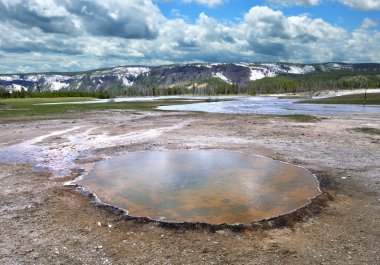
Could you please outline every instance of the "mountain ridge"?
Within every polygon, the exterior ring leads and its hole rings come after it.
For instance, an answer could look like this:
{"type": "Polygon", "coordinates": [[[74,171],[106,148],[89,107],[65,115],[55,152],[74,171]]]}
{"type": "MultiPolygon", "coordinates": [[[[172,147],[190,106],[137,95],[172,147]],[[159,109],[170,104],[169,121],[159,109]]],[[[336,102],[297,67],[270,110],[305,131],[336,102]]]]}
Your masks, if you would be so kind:
{"type": "Polygon", "coordinates": [[[280,62],[276,63],[203,63],[175,64],[156,66],[134,65],[128,65],[74,72],[56,72],[13,74],[0,74],[0,86],[11,92],[23,90],[31,92],[79,90],[80,91],[107,91],[114,95],[149,95],[154,94],[155,90],[168,90],[175,86],[176,90],[169,93],[178,94],[179,89],[186,90],[213,87],[224,85],[234,87],[226,89],[235,93],[246,91],[250,87],[264,82],[257,80],[264,80],[276,83],[278,77],[286,78],[290,83],[312,79],[319,75],[326,80],[331,79],[334,75],[340,77],[335,80],[350,80],[342,77],[357,77],[361,80],[380,81],[380,64],[374,63],[359,63],[355,64],[349,63],[332,62],[309,64],[280,62]],[[241,87],[242,91],[236,89],[241,87]]]}

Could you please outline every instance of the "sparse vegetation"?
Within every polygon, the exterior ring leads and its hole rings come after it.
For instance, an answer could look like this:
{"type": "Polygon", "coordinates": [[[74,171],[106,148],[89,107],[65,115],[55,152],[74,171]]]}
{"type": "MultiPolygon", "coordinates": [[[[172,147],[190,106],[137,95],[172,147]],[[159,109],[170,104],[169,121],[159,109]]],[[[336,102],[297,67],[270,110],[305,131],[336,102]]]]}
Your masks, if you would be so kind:
{"type": "Polygon", "coordinates": [[[380,105],[380,93],[367,93],[365,97],[365,94],[355,94],[326,98],[301,101],[297,102],[298,103],[303,103],[324,104],[359,104],[376,105],[380,105]]]}
{"type": "Polygon", "coordinates": [[[94,100],[91,98],[17,98],[13,99],[0,99],[0,117],[14,118],[15,117],[21,117],[44,116],[43,118],[54,117],[54,114],[63,113],[72,113],[79,114],[84,111],[113,109],[124,110],[155,110],[158,106],[165,105],[188,104],[193,102],[175,101],[176,100],[133,102],[115,102],[84,104],[71,104],[37,105],[43,103],[57,103],[73,101],[77,101],[94,100]]]}
{"type": "Polygon", "coordinates": [[[320,119],[316,117],[311,115],[296,114],[294,115],[288,115],[282,116],[288,119],[300,122],[315,122],[319,120],[320,119]]]}
{"type": "Polygon", "coordinates": [[[353,131],[358,132],[370,134],[375,135],[380,135],[380,129],[367,127],[359,127],[361,128],[356,128],[352,129],[353,131]]]}

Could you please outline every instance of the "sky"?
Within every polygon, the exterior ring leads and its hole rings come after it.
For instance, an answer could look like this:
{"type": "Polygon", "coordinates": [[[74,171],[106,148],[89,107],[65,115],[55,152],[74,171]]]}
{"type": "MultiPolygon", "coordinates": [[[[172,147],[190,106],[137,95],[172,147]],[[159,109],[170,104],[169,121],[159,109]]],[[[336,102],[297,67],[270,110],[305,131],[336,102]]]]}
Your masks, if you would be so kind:
{"type": "Polygon", "coordinates": [[[216,62],[290,62],[301,63],[344,62],[360,63],[365,62],[380,62],[380,0],[262,0],[258,1],[242,0],[0,0],[0,73],[14,73],[85,70],[122,65],[157,65],[177,63],[216,62]]]}

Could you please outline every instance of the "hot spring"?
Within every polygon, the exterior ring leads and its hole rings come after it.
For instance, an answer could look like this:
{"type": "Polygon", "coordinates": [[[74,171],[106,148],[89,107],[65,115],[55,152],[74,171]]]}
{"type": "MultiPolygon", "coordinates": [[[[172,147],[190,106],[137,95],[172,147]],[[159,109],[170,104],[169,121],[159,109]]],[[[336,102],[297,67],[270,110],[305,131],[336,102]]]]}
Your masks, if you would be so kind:
{"type": "Polygon", "coordinates": [[[320,193],[318,181],[314,175],[305,169],[265,157],[250,155],[244,153],[216,150],[187,151],[160,151],[134,152],[95,164],[93,170],[81,180],[77,184],[94,193],[102,202],[126,210],[130,216],[143,217],[166,222],[197,222],[213,224],[249,224],[253,221],[261,220],[289,213],[309,203],[311,199],[320,193]]]}

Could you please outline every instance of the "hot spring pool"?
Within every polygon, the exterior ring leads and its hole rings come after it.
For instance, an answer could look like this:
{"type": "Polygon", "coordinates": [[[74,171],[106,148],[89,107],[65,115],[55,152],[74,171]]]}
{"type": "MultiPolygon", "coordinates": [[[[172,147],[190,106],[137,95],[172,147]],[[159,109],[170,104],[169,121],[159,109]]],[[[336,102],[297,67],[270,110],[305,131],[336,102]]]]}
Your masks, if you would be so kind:
{"type": "Polygon", "coordinates": [[[207,150],[187,151],[159,151],[135,152],[97,163],[91,172],[76,184],[94,193],[103,202],[126,210],[130,216],[148,217],[154,220],[170,222],[199,222],[213,224],[247,224],[251,222],[289,213],[309,203],[311,199],[320,193],[318,181],[312,173],[302,168],[268,158],[236,152],[217,150],[207,150]]]}

